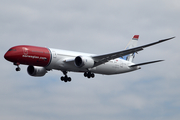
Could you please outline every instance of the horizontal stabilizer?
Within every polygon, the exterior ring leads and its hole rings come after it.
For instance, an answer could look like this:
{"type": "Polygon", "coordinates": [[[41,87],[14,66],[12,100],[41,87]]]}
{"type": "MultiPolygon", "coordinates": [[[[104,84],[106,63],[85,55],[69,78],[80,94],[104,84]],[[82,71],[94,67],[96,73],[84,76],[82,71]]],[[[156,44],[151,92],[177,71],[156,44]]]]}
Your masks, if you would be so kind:
{"type": "Polygon", "coordinates": [[[135,67],[144,65],[154,63],[163,61],[165,60],[155,60],[157,61],[146,62],[142,63],[129,66],[130,67],[135,67]]]}

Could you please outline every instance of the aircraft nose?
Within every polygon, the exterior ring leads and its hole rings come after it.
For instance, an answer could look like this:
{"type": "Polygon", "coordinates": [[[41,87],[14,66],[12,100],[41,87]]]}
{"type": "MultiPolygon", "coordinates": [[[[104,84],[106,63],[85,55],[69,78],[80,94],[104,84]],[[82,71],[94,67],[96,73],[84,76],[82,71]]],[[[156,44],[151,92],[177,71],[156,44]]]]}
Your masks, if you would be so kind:
{"type": "Polygon", "coordinates": [[[9,61],[11,58],[11,56],[9,52],[6,52],[4,56],[5,59],[9,61]]]}

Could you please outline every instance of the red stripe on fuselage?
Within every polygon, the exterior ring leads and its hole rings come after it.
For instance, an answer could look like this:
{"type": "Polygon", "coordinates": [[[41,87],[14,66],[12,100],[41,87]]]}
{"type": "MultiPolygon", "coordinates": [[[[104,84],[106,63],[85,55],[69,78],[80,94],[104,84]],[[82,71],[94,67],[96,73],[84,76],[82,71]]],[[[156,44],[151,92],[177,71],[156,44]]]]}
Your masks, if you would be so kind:
{"type": "Polygon", "coordinates": [[[21,46],[16,46],[9,49],[7,53],[6,53],[4,57],[9,61],[16,63],[24,64],[28,65],[39,66],[46,66],[50,63],[51,59],[51,54],[48,48],[42,47],[33,46],[25,45],[19,45],[21,46]]]}

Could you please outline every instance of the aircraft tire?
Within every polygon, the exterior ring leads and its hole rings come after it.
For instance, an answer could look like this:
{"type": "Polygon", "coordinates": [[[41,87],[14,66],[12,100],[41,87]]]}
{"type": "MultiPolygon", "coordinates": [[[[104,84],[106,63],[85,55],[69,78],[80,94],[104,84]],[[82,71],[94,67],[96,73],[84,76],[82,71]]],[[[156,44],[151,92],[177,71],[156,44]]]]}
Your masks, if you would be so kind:
{"type": "Polygon", "coordinates": [[[64,81],[64,77],[62,75],[61,80],[62,81],[64,81]]]}
{"type": "Polygon", "coordinates": [[[16,71],[20,71],[21,69],[22,68],[18,67],[17,66],[16,71]]]}
{"type": "Polygon", "coordinates": [[[67,81],[68,80],[70,83],[71,81],[71,77],[68,77],[67,81]]]}
{"type": "Polygon", "coordinates": [[[84,77],[87,77],[88,73],[86,72],[84,72],[84,77]]]}
{"type": "Polygon", "coordinates": [[[94,72],[93,74],[92,72],[91,77],[94,78],[95,76],[94,72]]]}

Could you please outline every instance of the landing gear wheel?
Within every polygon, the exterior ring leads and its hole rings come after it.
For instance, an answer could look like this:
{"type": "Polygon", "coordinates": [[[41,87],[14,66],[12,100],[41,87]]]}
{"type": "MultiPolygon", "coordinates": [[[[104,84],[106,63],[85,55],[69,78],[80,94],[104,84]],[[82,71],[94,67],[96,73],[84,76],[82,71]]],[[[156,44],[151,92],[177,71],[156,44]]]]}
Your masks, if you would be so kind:
{"type": "Polygon", "coordinates": [[[71,82],[71,77],[68,77],[68,81],[71,82]]]}
{"type": "Polygon", "coordinates": [[[61,80],[62,81],[64,81],[64,77],[62,75],[61,80]]]}
{"type": "Polygon", "coordinates": [[[93,79],[95,76],[95,74],[92,73],[91,76],[93,79]]]}
{"type": "Polygon", "coordinates": [[[64,82],[67,82],[67,79],[65,79],[64,82]]]}
{"type": "Polygon", "coordinates": [[[17,66],[16,71],[20,71],[21,69],[22,68],[18,67],[17,66]]]}
{"type": "Polygon", "coordinates": [[[86,71],[84,74],[84,77],[88,77],[86,76],[88,75],[86,71]]]}
{"type": "Polygon", "coordinates": [[[88,78],[92,77],[88,75],[87,78],[88,78]]]}

